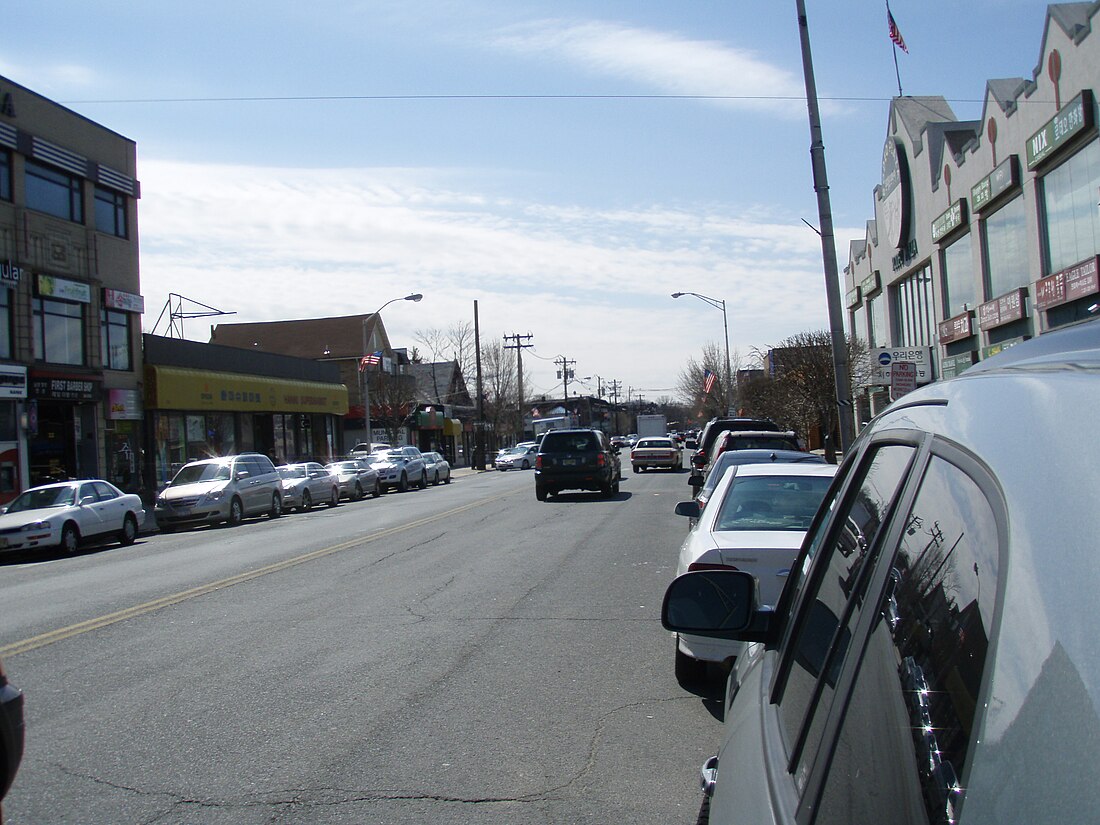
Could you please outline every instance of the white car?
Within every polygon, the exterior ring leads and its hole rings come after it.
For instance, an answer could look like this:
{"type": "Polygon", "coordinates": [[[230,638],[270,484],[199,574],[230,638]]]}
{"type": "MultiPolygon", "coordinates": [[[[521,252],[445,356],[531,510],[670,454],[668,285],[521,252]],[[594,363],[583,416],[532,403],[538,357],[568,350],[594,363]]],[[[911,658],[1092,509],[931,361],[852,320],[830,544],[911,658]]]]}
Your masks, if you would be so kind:
{"type": "Polygon", "coordinates": [[[336,507],[340,498],[339,481],[333,472],[316,462],[305,462],[276,467],[282,481],[284,509],[294,508],[307,513],[314,504],[325,504],[330,507],[336,507]]]}
{"type": "Polygon", "coordinates": [[[0,551],[58,547],[66,553],[74,553],[82,542],[115,538],[124,546],[133,544],[145,519],[143,503],[137,495],[126,494],[108,482],[101,480],[80,480],[44,485],[26,490],[11,502],[0,516],[0,551]]]}
{"type": "MultiPolygon", "coordinates": [[[[706,508],[701,511],[696,500],[677,504],[676,513],[698,519],[681,546],[677,566],[677,576],[696,570],[736,569],[753,575],[757,579],[760,604],[776,605],[807,530],[837,470],[836,464],[774,464],[732,466],[720,480],[706,508]]],[[[719,663],[741,654],[745,643],[678,633],[675,660],[677,679],[684,685],[697,683],[705,674],[707,662],[719,663]]]]}
{"type": "Polygon", "coordinates": [[[494,463],[497,470],[502,471],[513,469],[520,469],[525,470],[534,467],[538,449],[537,445],[517,445],[498,454],[494,463]]]}
{"type": "Polygon", "coordinates": [[[336,477],[339,497],[354,501],[362,500],[368,494],[376,498],[381,494],[382,488],[378,474],[365,458],[361,460],[350,459],[326,464],[324,468],[336,477]]]}
{"type": "Polygon", "coordinates": [[[422,453],[426,468],[426,473],[432,485],[437,485],[441,483],[448,484],[451,482],[451,467],[449,461],[440,453],[436,451],[430,451],[422,453]]]}
{"type": "Polygon", "coordinates": [[[371,466],[377,473],[382,489],[392,488],[402,492],[406,491],[413,485],[422,489],[427,486],[428,479],[425,462],[420,450],[410,445],[372,453],[368,458],[371,466]]]}

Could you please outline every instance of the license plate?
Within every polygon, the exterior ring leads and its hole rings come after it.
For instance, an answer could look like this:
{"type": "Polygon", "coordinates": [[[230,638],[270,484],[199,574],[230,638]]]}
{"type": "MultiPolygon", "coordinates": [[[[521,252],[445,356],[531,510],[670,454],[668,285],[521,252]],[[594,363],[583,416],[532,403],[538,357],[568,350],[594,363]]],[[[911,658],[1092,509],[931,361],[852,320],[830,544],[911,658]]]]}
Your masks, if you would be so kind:
{"type": "Polygon", "coordinates": [[[576,466],[578,462],[577,463],[577,459],[571,458],[566,458],[561,461],[562,466],[576,466]]]}

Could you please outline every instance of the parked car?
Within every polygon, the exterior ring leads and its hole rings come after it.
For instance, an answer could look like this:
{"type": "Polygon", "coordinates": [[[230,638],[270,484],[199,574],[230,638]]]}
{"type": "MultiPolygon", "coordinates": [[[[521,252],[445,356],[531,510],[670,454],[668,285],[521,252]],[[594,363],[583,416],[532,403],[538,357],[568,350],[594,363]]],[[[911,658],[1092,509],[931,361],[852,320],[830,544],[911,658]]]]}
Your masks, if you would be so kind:
{"type": "MultiPolygon", "coordinates": [[[[715,488],[710,505],[703,511],[695,500],[678,504],[675,513],[697,520],[680,547],[677,566],[677,575],[696,570],[730,569],[743,571],[753,576],[758,585],[758,597],[763,604],[776,605],[803,539],[837,469],[836,465],[824,464],[769,463],[742,465],[724,473],[715,488]]],[[[705,675],[708,662],[724,663],[740,654],[745,644],[682,633],[676,634],[675,673],[681,684],[694,685],[705,675]]]]}
{"type": "Polygon", "coordinates": [[[753,430],[733,431],[727,430],[721,432],[713,444],[708,460],[708,466],[714,462],[717,457],[727,451],[756,449],[771,450],[783,450],[802,451],[802,444],[793,431],[757,431],[753,430]]]}
{"type": "Polygon", "coordinates": [[[1094,422],[1100,403],[1100,321],[1091,321],[1018,344],[971,367],[957,377],[916,388],[866,425],[852,446],[806,537],[776,608],[762,607],[755,578],[743,571],[709,570],[686,573],[670,585],[661,612],[666,629],[728,641],[755,642],[752,662],[731,673],[724,710],[725,730],[718,754],[703,769],[711,823],[906,823],[1078,822],[1095,820],[1100,801],[1094,766],[1100,761],[1100,658],[1096,654],[1100,565],[1095,564],[1100,474],[1094,422]]]}
{"type": "Polygon", "coordinates": [[[672,471],[682,470],[682,451],[671,437],[644,437],[639,440],[632,449],[630,455],[631,464],[634,473],[639,473],[643,470],[663,468],[672,471]]]}
{"type": "Polygon", "coordinates": [[[574,489],[600,491],[606,498],[618,494],[621,475],[619,449],[611,446],[605,434],[598,430],[584,429],[561,429],[547,432],[541,440],[535,463],[535,491],[537,500],[542,501],[566,489],[574,489]]]}
{"type": "Polygon", "coordinates": [[[780,427],[774,422],[768,419],[742,418],[715,418],[707,422],[702,429],[696,441],[696,450],[691,457],[691,465],[700,470],[705,469],[710,460],[713,444],[720,434],[725,431],[740,431],[744,430],[763,431],[780,431],[780,427]]]}
{"type": "Polygon", "coordinates": [[[137,495],[124,493],[107,481],[94,479],[62,482],[35,487],[24,491],[5,507],[0,515],[0,552],[37,549],[58,548],[67,553],[74,553],[81,544],[97,541],[116,539],[124,546],[133,544],[145,520],[144,505],[137,495]]]}
{"type": "Polygon", "coordinates": [[[390,444],[382,442],[361,442],[354,445],[349,451],[349,458],[356,458],[360,459],[370,455],[372,453],[393,448],[390,444]]]}
{"type": "Polygon", "coordinates": [[[285,509],[297,509],[308,513],[314,503],[335,507],[340,500],[339,481],[335,474],[318,462],[305,462],[276,467],[282,479],[283,503],[285,509]]]}
{"type": "Polygon", "coordinates": [[[500,471],[506,471],[512,469],[526,470],[534,467],[538,449],[535,445],[514,446],[498,454],[494,462],[496,469],[500,471]]]}
{"type": "Polygon", "coordinates": [[[343,461],[333,462],[324,467],[337,479],[338,497],[352,501],[360,501],[368,494],[376,498],[381,495],[382,487],[380,474],[367,459],[348,459],[343,461]]]}
{"type": "Polygon", "coordinates": [[[449,484],[451,480],[451,467],[449,462],[441,453],[434,451],[422,452],[422,454],[426,467],[426,474],[431,484],[436,485],[442,483],[449,484]]]}
{"type": "Polygon", "coordinates": [[[13,783],[23,755],[25,735],[24,704],[24,697],[22,692],[9,682],[1,660],[0,662],[0,822],[3,822],[2,801],[13,783]]]}
{"type": "Polygon", "coordinates": [[[729,469],[742,465],[761,463],[765,464],[780,463],[826,464],[825,458],[816,454],[790,450],[768,450],[746,449],[722,453],[708,469],[705,480],[701,473],[694,472],[689,479],[689,484],[695,492],[693,497],[701,509],[705,507],[719,481],[729,469]]]}
{"type": "Polygon", "coordinates": [[[372,467],[377,471],[382,489],[395,489],[400,492],[404,492],[414,485],[422,489],[427,486],[427,478],[423,456],[417,448],[410,446],[404,446],[374,453],[369,458],[372,467]]]}
{"type": "Polygon", "coordinates": [[[160,529],[165,532],[184,526],[221,523],[236,526],[247,516],[267,514],[272,519],[282,516],[283,506],[281,477],[268,457],[258,453],[243,453],[238,455],[189,462],[180,469],[170,483],[156,498],[154,513],[160,529]]]}

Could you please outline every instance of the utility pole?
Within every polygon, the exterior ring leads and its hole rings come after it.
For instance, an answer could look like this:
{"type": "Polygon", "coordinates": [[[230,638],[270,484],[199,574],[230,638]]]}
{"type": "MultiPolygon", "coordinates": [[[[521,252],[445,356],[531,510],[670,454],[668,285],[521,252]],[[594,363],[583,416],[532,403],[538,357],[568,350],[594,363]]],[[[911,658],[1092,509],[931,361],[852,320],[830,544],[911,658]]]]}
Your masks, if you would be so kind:
{"type": "Polygon", "coordinates": [[[577,361],[567,359],[563,356],[555,359],[554,363],[560,367],[558,377],[563,380],[563,389],[565,402],[568,402],[568,383],[574,377],[574,372],[569,366],[575,365],[577,361]]]}
{"type": "Polygon", "coordinates": [[[475,426],[475,439],[474,468],[478,470],[485,470],[485,434],[483,382],[480,342],[478,307],[478,302],[474,299],[474,322],[476,366],[477,420],[475,426]]]}
{"type": "Polygon", "coordinates": [[[505,344],[503,349],[515,349],[517,353],[518,389],[517,412],[518,410],[519,441],[523,441],[524,428],[523,424],[524,418],[524,389],[523,382],[522,349],[532,347],[530,343],[520,343],[521,339],[528,341],[532,338],[531,334],[524,335],[514,334],[503,336],[504,341],[514,341],[511,345],[505,344]]]}

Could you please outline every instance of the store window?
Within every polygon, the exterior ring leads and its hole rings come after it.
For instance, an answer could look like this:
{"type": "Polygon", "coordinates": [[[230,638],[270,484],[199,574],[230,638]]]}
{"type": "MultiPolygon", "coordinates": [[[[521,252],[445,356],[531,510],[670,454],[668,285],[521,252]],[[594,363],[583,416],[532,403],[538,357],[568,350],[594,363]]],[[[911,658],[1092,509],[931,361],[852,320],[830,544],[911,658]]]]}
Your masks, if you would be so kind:
{"type": "Polygon", "coordinates": [[[94,196],[95,220],[95,226],[97,230],[121,238],[127,238],[127,228],[126,199],[125,195],[96,185],[94,196]]]}
{"type": "Polygon", "coordinates": [[[0,151],[0,199],[8,201],[12,200],[12,188],[11,153],[7,151],[0,151]]]}
{"type": "Polygon", "coordinates": [[[1025,286],[1032,280],[1028,265],[1027,231],[1024,201],[1023,197],[1016,197],[982,222],[984,230],[987,293],[982,299],[988,299],[1002,295],[1018,287],[1025,286]]]}
{"type": "Polygon", "coordinates": [[[0,358],[12,359],[12,290],[0,286],[0,358]]]}
{"type": "Polygon", "coordinates": [[[101,346],[103,362],[106,369],[117,370],[131,370],[133,365],[130,330],[129,323],[130,313],[113,310],[101,310],[101,346]]]}
{"type": "Polygon", "coordinates": [[[852,315],[852,336],[862,341],[867,341],[869,337],[867,321],[866,304],[862,304],[853,310],[852,315]]]}
{"type": "Polygon", "coordinates": [[[868,315],[868,346],[873,347],[886,346],[886,316],[885,311],[886,303],[883,299],[881,291],[879,294],[867,299],[868,315]]]}
{"type": "Polygon", "coordinates": [[[930,346],[935,341],[936,315],[935,310],[931,267],[926,265],[916,272],[905,278],[892,287],[894,313],[895,317],[895,337],[894,346],[903,347],[930,346]]]}
{"type": "Polygon", "coordinates": [[[1061,271],[1100,253],[1100,211],[1097,207],[1097,193],[1100,189],[1100,142],[1094,141],[1082,150],[1045,176],[1042,181],[1048,273],[1061,271]]]}
{"type": "Polygon", "coordinates": [[[84,223],[83,204],[82,179],[74,175],[28,160],[25,164],[25,192],[26,204],[28,208],[78,223],[84,223]]]}
{"type": "Polygon", "coordinates": [[[34,359],[49,363],[78,365],[84,364],[84,327],[83,304],[44,298],[33,298],[33,311],[34,359]]]}
{"type": "Polygon", "coordinates": [[[979,304],[978,285],[973,260],[971,235],[967,233],[942,250],[943,302],[943,318],[952,318],[974,308],[979,304]]]}

